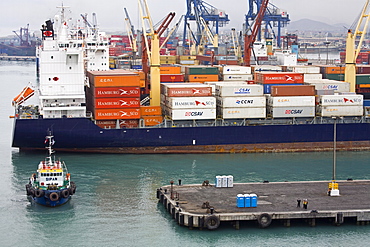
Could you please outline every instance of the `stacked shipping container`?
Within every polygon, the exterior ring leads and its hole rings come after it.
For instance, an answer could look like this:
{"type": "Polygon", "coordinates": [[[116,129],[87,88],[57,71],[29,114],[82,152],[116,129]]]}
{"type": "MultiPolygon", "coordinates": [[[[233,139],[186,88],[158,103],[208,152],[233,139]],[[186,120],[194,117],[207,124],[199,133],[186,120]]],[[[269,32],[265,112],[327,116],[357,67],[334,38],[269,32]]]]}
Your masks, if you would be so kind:
{"type": "Polygon", "coordinates": [[[211,87],[200,83],[161,83],[161,101],[164,113],[168,116],[173,120],[189,120],[212,119],[216,119],[216,102],[215,98],[211,94],[211,87]]]}
{"type": "Polygon", "coordinates": [[[304,117],[315,117],[315,91],[314,86],[304,85],[293,85],[291,86],[272,86],[271,96],[268,96],[267,105],[267,111],[270,116],[274,118],[281,118],[304,117]]]}
{"type": "Polygon", "coordinates": [[[185,81],[190,82],[198,82],[203,83],[206,81],[218,81],[219,79],[219,69],[218,67],[204,66],[184,66],[182,67],[184,74],[185,72],[185,81]]]}
{"type": "Polygon", "coordinates": [[[140,119],[140,76],[139,74],[123,70],[116,70],[112,71],[92,71],[88,72],[88,76],[90,84],[86,91],[87,109],[93,113],[94,118],[98,121],[97,124],[102,128],[123,127],[137,127],[140,119]],[[133,120],[128,122],[119,120],[133,120]]]}
{"type": "Polygon", "coordinates": [[[254,84],[220,84],[216,84],[217,113],[221,117],[225,119],[233,119],[256,118],[264,118],[266,115],[266,98],[263,94],[263,86],[254,84]]]}
{"type": "Polygon", "coordinates": [[[253,77],[251,67],[241,66],[222,66],[220,68],[222,75],[223,80],[226,81],[253,81],[253,77]]]}

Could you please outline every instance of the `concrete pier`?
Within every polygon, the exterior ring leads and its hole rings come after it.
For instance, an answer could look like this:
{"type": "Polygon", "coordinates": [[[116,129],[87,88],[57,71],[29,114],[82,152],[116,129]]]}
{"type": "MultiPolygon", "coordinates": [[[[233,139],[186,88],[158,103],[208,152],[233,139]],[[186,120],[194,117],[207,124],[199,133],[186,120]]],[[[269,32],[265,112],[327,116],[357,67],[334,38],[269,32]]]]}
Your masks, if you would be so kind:
{"type": "Polygon", "coordinates": [[[346,181],[336,181],[339,185],[340,196],[328,196],[328,185],[330,181],[275,182],[249,183],[234,183],[233,187],[218,188],[211,184],[177,185],[173,183],[162,187],[156,191],[158,200],[179,224],[191,228],[207,228],[211,230],[218,228],[220,224],[230,223],[238,230],[242,221],[255,221],[256,225],[262,228],[268,227],[273,222],[279,222],[283,226],[292,226],[296,220],[303,220],[311,226],[315,226],[318,219],[330,220],[334,225],[339,225],[351,220],[360,225],[368,224],[370,220],[370,180],[362,180],[354,181],[350,179],[346,181]],[[236,198],[238,194],[250,194],[253,193],[258,194],[257,207],[237,207],[236,198]],[[309,202],[305,210],[302,203],[305,198],[309,202]],[[297,207],[297,199],[301,200],[300,207],[297,207]]]}

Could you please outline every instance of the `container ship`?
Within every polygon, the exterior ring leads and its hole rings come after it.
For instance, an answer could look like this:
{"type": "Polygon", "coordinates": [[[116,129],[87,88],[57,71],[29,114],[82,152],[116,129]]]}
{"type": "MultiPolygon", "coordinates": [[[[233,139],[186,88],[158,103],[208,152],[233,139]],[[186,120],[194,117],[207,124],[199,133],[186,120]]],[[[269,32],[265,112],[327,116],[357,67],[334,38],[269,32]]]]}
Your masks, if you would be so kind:
{"type": "Polygon", "coordinates": [[[109,48],[107,35],[95,28],[69,26],[63,13],[53,22],[49,20],[42,27],[42,45],[38,47],[39,83],[36,91],[40,102],[38,106],[27,106],[22,103],[34,94],[34,90],[27,86],[13,101],[15,108],[13,139],[12,146],[24,150],[44,150],[43,141],[46,133],[51,133],[58,139],[53,148],[58,151],[106,153],[225,153],[323,151],[332,149],[335,134],[337,148],[343,150],[361,150],[370,149],[370,127],[367,102],[362,94],[349,93],[349,83],[325,78],[336,70],[329,66],[242,66],[225,64],[219,56],[220,65],[197,65],[196,56],[160,56],[159,77],[160,103],[150,106],[145,105],[144,89],[149,87],[145,79],[149,73],[138,70],[119,69],[109,70],[109,48]]]}

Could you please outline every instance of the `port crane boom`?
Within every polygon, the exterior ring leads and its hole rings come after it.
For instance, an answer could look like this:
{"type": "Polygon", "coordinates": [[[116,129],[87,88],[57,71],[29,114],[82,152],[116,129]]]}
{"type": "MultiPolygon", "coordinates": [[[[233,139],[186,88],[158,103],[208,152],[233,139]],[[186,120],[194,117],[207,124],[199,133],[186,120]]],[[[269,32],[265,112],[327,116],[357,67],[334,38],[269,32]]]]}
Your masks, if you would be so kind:
{"type": "Polygon", "coordinates": [[[369,17],[370,13],[369,8],[368,10],[370,0],[367,0],[363,8],[359,19],[357,23],[356,28],[354,32],[350,29],[348,30],[346,42],[346,57],[345,64],[346,62],[345,73],[345,81],[350,83],[350,92],[356,92],[356,60],[361,50],[361,48],[366,32],[369,21],[369,17]],[[355,47],[356,37],[361,37],[358,44],[356,49],[355,47]]]}
{"type": "Polygon", "coordinates": [[[252,34],[248,34],[248,30],[247,29],[245,35],[244,40],[244,66],[250,66],[251,64],[250,60],[253,44],[256,40],[257,35],[261,26],[263,18],[265,14],[269,0],[263,0],[260,8],[256,18],[255,18],[253,27],[251,33],[252,34]]]}

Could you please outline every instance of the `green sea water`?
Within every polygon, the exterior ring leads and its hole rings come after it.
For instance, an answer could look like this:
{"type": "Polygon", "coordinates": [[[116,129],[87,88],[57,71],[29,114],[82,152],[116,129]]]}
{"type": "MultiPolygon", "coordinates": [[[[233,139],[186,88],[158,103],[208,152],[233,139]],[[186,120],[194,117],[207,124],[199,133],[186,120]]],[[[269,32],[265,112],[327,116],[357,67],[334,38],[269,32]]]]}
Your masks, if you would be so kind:
{"type": "MultiPolygon", "coordinates": [[[[157,201],[156,189],[180,178],[183,184],[201,183],[207,179],[213,182],[215,175],[233,175],[235,183],[242,182],[321,180],[331,180],[333,153],[299,153],[195,155],[191,154],[173,155],[126,155],[57,153],[56,157],[65,161],[71,174],[71,178],[77,184],[77,192],[69,203],[57,208],[48,208],[32,204],[26,199],[25,186],[29,177],[36,169],[39,161],[44,158],[46,153],[24,153],[10,147],[13,123],[7,116],[14,114],[10,102],[29,81],[36,83],[34,63],[0,62],[0,80],[3,90],[0,90],[0,124],[1,128],[0,149],[1,192],[0,201],[0,246],[368,246],[370,239],[370,226],[358,226],[353,223],[346,223],[338,228],[328,223],[319,223],[315,228],[303,223],[292,224],[289,228],[274,223],[268,229],[261,229],[252,224],[242,225],[239,231],[226,224],[215,231],[189,229],[178,225],[157,201]]],[[[370,179],[370,152],[337,152],[337,179],[370,179]]]]}

